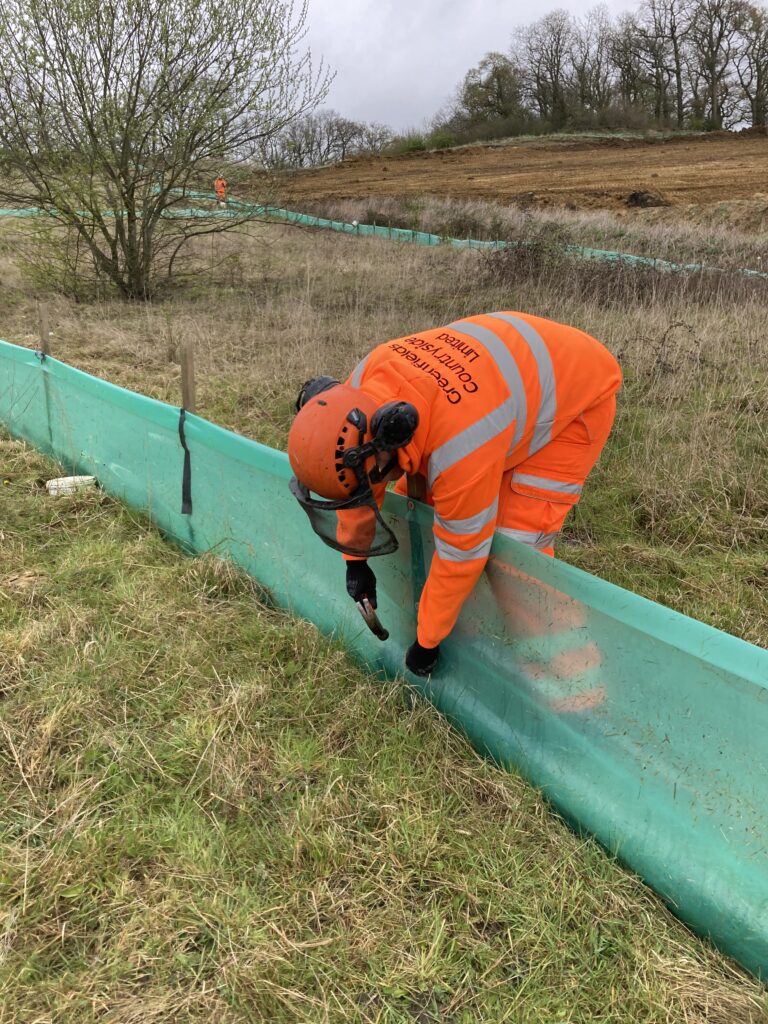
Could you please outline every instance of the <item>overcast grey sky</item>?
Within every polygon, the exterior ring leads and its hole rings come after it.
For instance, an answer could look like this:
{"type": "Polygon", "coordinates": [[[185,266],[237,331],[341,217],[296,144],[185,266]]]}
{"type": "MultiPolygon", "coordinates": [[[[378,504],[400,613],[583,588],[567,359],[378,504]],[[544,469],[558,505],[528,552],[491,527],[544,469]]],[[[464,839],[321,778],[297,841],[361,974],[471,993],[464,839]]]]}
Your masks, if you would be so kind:
{"type": "MultiPolygon", "coordinates": [[[[580,15],[595,5],[595,0],[564,0],[541,5],[520,0],[309,0],[308,41],[315,57],[322,55],[337,74],[326,104],[349,118],[387,123],[398,129],[421,126],[436,113],[468,71],[488,50],[507,50],[513,29],[559,7],[580,15]]],[[[611,0],[606,5],[612,14],[635,7],[634,0],[611,0]]]]}

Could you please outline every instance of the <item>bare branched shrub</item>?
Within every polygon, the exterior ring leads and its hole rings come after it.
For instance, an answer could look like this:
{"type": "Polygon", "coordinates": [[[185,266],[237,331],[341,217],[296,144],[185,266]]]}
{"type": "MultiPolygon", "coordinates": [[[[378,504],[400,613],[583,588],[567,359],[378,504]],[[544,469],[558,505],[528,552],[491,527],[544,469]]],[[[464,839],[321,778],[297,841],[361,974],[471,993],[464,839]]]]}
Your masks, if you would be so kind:
{"type": "Polygon", "coordinates": [[[689,211],[664,211],[664,218],[656,217],[657,211],[647,211],[631,216],[619,216],[611,210],[579,210],[537,207],[535,197],[518,197],[509,204],[435,196],[424,196],[417,199],[380,196],[375,198],[318,201],[306,206],[307,212],[337,220],[422,230],[444,236],[488,241],[559,238],[563,242],[606,250],[624,252],[682,263],[699,263],[705,266],[727,269],[753,268],[759,271],[764,261],[768,267],[768,237],[759,229],[765,204],[750,213],[739,205],[730,213],[733,218],[746,220],[742,229],[728,222],[716,223],[714,217],[701,217],[701,222],[686,222],[689,211]]]}
{"type": "MultiPolygon", "coordinates": [[[[159,278],[171,276],[177,256],[196,236],[229,230],[253,217],[253,209],[232,202],[218,219],[202,218],[195,204],[197,189],[209,190],[215,177],[259,158],[265,142],[312,109],[325,96],[331,79],[302,49],[307,3],[294,5],[278,0],[236,0],[223,6],[208,0],[129,0],[100,4],[38,0],[7,0],[0,8],[0,201],[14,208],[35,207],[76,236],[79,245],[96,275],[109,282],[122,298],[147,300],[154,294],[159,278]]],[[[64,262],[67,280],[75,267],[68,255],[64,262]]],[[[61,264],[61,249],[56,250],[52,263],[61,264]]],[[[41,273],[48,273],[44,252],[41,273]]]]}
{"type": "Polygon", "coordinates": [[[98,268],[89,257],[86,246],[74,228],[60,225],[47,217],[33,220],[28,231],[18,233],[17,259],[19,267],[35,287],[45,291],[58,292],[77,301],[98,295],[101,276],[98,268]]]}
{"type": "Polygon", "coordinates": [[[742,302],[757,298],[768,300],[768,280],[728,270],[673,270],[636,263],[626,259],[587,258],[569,251],[558,238],[546,239],[539,235],[526,240],[511,240],[504,249],[480,251],[483,278],[494,284],[511,285],[524,282],[566,289],[568,293],[594,302],[601,307],[618,309],[639,304],[681,302],[699,305],[710,305],[725,302],[742,302]]]}

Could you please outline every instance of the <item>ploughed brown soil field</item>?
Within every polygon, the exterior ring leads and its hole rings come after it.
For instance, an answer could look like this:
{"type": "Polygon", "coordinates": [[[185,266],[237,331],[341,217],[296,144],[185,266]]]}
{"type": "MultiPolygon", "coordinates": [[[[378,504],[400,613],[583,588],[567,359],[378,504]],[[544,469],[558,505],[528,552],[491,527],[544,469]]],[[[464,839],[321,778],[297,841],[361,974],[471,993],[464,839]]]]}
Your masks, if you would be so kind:
{"type": "Polygon", "coordinates": [[[754,198],[768,192],[768,138],[759,135],[718,133],[710,136],[647,140],[610,138],[581,141],[514,142],[392,157],[356,158],[334,166],[299,173],[284,182],[283,201],[297,207],[315,200],[431,194],[537,205],[569,205],[576,208],[623,207],[632,192],[656,193],[670,204],[709,204],[725,200],[754,198]]]}

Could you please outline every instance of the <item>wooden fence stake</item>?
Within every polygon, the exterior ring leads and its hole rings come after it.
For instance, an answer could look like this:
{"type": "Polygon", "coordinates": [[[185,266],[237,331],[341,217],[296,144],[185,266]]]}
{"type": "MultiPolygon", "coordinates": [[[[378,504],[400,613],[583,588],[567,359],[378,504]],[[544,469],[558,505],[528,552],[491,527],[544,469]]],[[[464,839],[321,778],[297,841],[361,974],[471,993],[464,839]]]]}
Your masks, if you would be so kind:
{"type": "Polygon", "coordinates": [[[43,301],[38,301],[38,307],[40,330],[40,341],[42,353],[46,356],[50,355],[50,342],[48,321],[47,306],[43,301]]]}
{"type": "Polygon", "coordinates": [[[182,386],[182,404],[184,409],[193,414],[196,410],[196,397],[193,346],[188,342],[183,342],[180,347],[181,380],[182,386]]]}
{"type": "Polygon", "coordinates": [[[166,348],[167,360],[170,364],[176,362],[176,343],[173,336],[173,328],[171,319],[168,317],[167,324],[167,341],[166,348]]]}

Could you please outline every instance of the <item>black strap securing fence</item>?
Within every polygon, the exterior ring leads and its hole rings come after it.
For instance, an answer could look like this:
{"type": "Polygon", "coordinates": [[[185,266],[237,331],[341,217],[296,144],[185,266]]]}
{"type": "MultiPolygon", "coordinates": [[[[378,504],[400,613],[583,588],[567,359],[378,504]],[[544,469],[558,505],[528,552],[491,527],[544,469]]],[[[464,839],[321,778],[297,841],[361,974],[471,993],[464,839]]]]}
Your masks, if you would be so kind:
{"type": "Polygon", "coordinates": [[[191,474],[191,458],[189,449],[186,442],[185,433],[185,422],[186,410],[181,407],[179,421],[179,433],[180,441],[184,451],[184,460],[182,482],[182,498],[181,515],[192,515],[191,474]]]}

